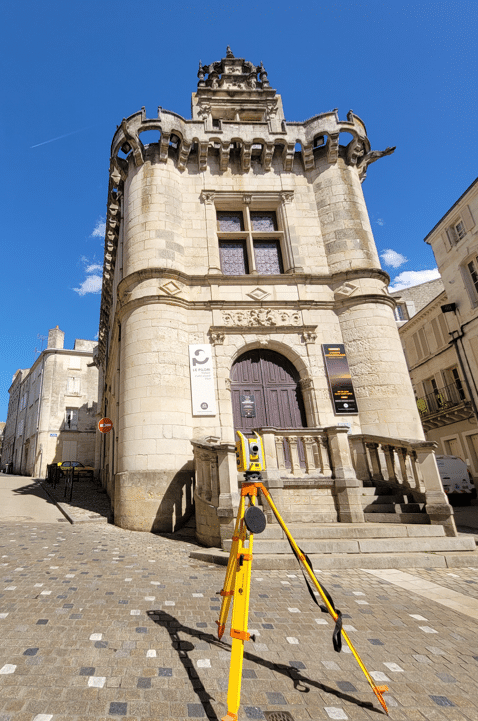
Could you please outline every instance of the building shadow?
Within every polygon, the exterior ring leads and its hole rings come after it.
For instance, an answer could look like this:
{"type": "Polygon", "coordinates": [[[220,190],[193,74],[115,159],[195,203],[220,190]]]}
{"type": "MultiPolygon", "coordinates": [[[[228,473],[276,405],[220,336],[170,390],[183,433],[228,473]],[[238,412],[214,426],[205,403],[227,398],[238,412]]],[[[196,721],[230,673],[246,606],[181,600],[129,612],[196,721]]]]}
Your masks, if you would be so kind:
{"type": "Polygon", "coordinates": [[[152,532],[160,534],[176,534],[180,529],[184,527],[194,514],[194,471],[190,463],[186,463],[174,476],[167,487],[161,499],[153,525],[152,532]]]}
{"type": "MultiPolygon", "coordinates": [[[[194,643],[188,640],[181,640],[179,633],[187,634],[191,639],[207,643],[223,650],[231,650],[230,644],[218,639],[211,634],[184,625],[175,617],[161,610],[151,610],[146,613],[152,621],[166,630],[170,636],[172,647],[176,650],[194,691],[200,700],[207,718],[213,721],[220,721],[210,702],[215,700],[206,689],[199,676],[188,653],[194,650],[194,643]]],[[[244,651],[244,659],[282,675],[285,683],[301,693],[309,693],[311,688],[330,694],[343,701],[379,714],[383,714],[382,710],[375,707],[372,702],[364,702],[337,689],[311,679],[303,675],[297,668],[284,664],[276,664],[249,652],[244,651]]]]}

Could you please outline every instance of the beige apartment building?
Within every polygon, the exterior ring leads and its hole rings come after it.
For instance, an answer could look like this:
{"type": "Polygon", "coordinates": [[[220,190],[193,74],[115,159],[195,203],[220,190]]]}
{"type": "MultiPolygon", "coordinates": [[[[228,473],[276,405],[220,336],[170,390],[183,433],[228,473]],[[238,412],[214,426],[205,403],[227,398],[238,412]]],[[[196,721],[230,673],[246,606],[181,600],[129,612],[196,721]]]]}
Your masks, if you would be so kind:
{"type": "Polygon", "coordinates": [[[225,59],[199,68],[197,89],[192,95],[192,119],[159,108],[157,118],[147,118],[144,108],[121,122],[112,140],[104,268],[97,363],[100,371],[100,414],[113,420],[113,430],[97,441],[96,462],[114,507],[115,523],[127,529],[170,532],[180,526],[195,507],[198,538],[207,545],[219,545],[230,535],[239,493],[235,454],[236,431],[261,430],[268,464],[264,476],[287,522],[364,522],[363,485],[382,482],[413,485],[424,506],[423,523],[446,524],[448,535],[455,535],[452,513],[441,487],[431,444],[426,443],[394,315],[396,302],[387,291],[389,276],[381,269],[361,186],[370,164],[394,150],[372,151],[363,121],[351,111],[341,120],[337,111],[322,113],[300,123],[285,120],[281,97],[271,86],[264,67],[234,56],[229,47],[225,59]]]}
{"type": "Polygon", "coordinates": [[[432,247],[445,289],[401,328],[400,332],[426,437],[437,442],[439,453],[458,456],[467,462],[478,486],[478,227],[478,178],[447,212],[425,239],[432,247]]]}
{"type": "Polygon", "coordinates": [[[47,464],[76,459],[86,465],[94,465],[98,382],[98,371],[93,362],[93,352],[97,345],[96,341],[76,339],[73,349],[64,349],[64,332],[57,327],[49,331],[47,348],[42,351],[31,368],[18,370],[15,374],[9,392],[10,396],[1,461],[2,468],[16,474],[45,477],[47,464]]]}

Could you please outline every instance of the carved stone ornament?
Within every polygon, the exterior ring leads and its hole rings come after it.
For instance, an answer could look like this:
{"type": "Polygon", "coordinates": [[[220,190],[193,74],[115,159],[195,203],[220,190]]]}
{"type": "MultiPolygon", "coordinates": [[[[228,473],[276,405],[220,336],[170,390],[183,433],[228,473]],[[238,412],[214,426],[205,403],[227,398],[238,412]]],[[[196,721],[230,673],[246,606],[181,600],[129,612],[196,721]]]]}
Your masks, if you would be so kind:
{"type": "Polygon", "coordinates": [[[223,345],[225,338],[225,334],[221,332],[210,331],[209,334],[210,339],[212,345],[223,345]]]}
{"type": "Polygon", "coordinates": [[[162,290],[167,294],[171,296],[177,295],[177,294],[181,292],[182,289],[180,285],[179,285],[174,281],[168,281],[168,282],[161,286],[161,290],[162,290]]]}
{"type": "Polygon", "coordinates": [[[307,344],[313,344],[316,342],[317,338],[317,334],[313,332],[306,331],[302,333],[302,338],[304,343],[307,344]]]}
{"type": "Polygon", "coordinates": [[[257,339],[260,345],[265,346],[269,344],[270,340],[270,336],[268,335],[263,335],[257,339]]]}
{"type": "Polygon", "coordinates": [[[252,291],[251,292],[246,294],[246,295],[254,300],[258,301],[262,301],[264,300],[271,295],[271,293],[261,288],[257,287],[252,291]]]}
{"type": "Polygon", "coordinates": [[[252,309],[254,310],[234,311],[222,311],[223,322],[225,326],[253,327],[296,326],[301,325],[302,321],[301,316],[299,312],[293,311],[270,309],[252,309]]]}
{"type": "Polygon", "coordinates": [[[314,388],[314,384],[313,379],[309,378],[304,378],[299,381],[300,386],[302,391],[310,390],[314,388]]]}
{"type": "Polygon", "coordinates": [[[347,282],[335,290],[334,297],[339,299],[346,298],[350,296],[360,287],[356,284],[347,282]]]}
{"type": "Polygon", "coordinates": [[[281,200],[282,198],[283,203],[288,204],[292,202],[294,195],[294,191],[284,191],[280,193],[281,200]]]}
{"type": "Polygon", "coordinates": [[[201,191],[200,198],[201,201],[207,205],[211,205],[214,204],[215,197],[215,193],[211,191],[201,191]]]}

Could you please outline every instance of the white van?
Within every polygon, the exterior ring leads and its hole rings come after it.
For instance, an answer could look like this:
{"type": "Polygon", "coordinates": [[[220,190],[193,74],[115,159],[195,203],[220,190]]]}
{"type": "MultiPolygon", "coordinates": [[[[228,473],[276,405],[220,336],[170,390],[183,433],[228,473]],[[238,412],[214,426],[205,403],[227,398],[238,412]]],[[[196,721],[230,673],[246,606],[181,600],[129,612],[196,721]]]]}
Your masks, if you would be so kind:
{"type": "Polygon", "coordinates": [[[466,463],[459,457],[448,455],[437,455],[436,458],[438,468],[444,490],[448,497],[449,501],[452,505],[469,503],[473,499],[477,497],[477,491],[468,471],[466,463]]]}

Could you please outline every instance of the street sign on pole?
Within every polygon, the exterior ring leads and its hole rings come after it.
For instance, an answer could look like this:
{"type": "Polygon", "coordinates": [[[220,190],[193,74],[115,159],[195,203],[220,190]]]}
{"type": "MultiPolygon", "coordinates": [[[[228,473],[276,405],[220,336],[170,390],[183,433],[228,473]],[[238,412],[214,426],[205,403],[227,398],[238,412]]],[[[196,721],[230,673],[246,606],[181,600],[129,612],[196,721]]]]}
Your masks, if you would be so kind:
{"type": "Polygon", "coordinates": [[[98,423],[98,430],[102,433],[107,433],[111,431],[113,427],[113,423],[111,419],[107,418],[102,418],[98,423]]]}

